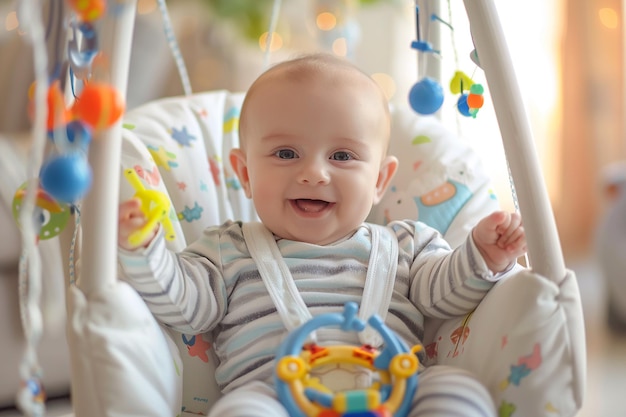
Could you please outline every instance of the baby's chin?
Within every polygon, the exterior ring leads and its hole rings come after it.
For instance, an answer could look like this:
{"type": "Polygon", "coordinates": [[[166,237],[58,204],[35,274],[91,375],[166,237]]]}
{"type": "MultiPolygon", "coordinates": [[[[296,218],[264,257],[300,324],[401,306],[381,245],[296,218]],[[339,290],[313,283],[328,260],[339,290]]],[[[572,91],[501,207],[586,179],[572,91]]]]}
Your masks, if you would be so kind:
{"type": "Polygon", "coordinates": [[[290,230],[279,226],[275,231],[270,228],[273,233],[280,238],[321,246],[324,246],[340,242],[352,236],[358,227],[335,229],[331,231],[326,231],[322,230],[318,227],[313,227],[309,230],[305,230],[302,228],[298,228],[294,230],[290,230]]]}

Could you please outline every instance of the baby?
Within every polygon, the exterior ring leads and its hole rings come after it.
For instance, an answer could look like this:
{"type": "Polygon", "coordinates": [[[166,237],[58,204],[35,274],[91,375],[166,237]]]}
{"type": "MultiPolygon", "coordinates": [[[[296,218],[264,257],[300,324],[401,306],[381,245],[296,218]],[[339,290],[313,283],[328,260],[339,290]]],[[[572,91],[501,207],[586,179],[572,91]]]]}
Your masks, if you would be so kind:
{"type": "MultiPolygon", "coordinates": [[[[245,98],[240,117],[240,148],[232,150],[229,160],[248,198],[252,199],[263,226],[230,221],[205,230],[202,237],[180,253],[169,253],[160,227],[137,246],[130,245],[127,238],[147,221],[136,198],[119,205],[119,258],[124,278],[138,291],[158,320],[184,333],[212,332],[219,362],[215,377],[224,394],[211,410],[210,416],[288,416],[276,396],[272,381],[275,352],[289,330],[313,315],[342,311],[345,303],[352,300],[368,311],[381,311],[387,325],[411,346],[422,343],[424,316],[445,318],[463,315],[474,309],[498,279],[508,272],[527,248],[520,215],[497,211],[479,221],[463,245],[453,251],[436,230],[412,220],[395,221],[384,227],[364,223],[372,206],[380,201],[398,166],[397,158],[386,154],[391,130],[387,99],[374,80],[341,58],[321,54],[302,57],[273,66],[253,83],[245,98]],[[266,277],[267,262],[256,262],[271,253],[283,275],[266,277]],[[364,297],[369,288],[384,289],[373,297],[364,297]],[[377,276],[369,271],[385,271],[377,276]]],[[[423,370],[409,416],[496,416],[490,393],[471,375],[460,369],[436,365],[423,370]]],[[[357,335],[345,332],[317,333],[317,343],[358,344],[357,335]]]]}

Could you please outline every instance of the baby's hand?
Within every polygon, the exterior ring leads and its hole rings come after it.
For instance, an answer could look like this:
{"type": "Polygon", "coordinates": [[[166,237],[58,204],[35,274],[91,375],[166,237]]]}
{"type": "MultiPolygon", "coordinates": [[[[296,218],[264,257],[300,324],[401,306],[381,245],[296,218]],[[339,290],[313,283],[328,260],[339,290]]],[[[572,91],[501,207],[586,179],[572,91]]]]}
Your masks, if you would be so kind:
{"type": "Polygon", "coordinates": [[[121,203],[119,207],[118,234],[118,246],[127,250],[133,250],[140,247],[147,247],[158,231],[158,226],[154,229],[153,233],[148,234],[144,240],[134,245],[129,242],[130,235],[142,228],[145,224],[147,219],[141,208],[141,201],[137,198],[133,198],[121,203]]]}
{"type": "Polygon", "coordinates": [[[472,234],[475,244],[482,255],[488,267],[492,272],[496,273],[504,271],[507,267],[519,257],[525,254],[527,249],[526,244],[526,239],[521,217],[518,213],[510,213],[502,211],[496,211],[480,221],[473,230],[472,234]]]}

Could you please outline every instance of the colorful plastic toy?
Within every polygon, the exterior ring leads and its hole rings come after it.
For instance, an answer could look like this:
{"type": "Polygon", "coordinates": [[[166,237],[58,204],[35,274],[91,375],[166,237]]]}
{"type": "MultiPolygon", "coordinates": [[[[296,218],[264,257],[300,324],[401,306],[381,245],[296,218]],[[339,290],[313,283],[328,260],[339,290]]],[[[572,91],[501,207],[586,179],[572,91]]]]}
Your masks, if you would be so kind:
{"type": "Polygon", "coordinates": [[[484,104],[484,89],[482,85],[474,82],[471,78],[461,71],[456,71],[450,82],[450,91],[454,94],[460,94],[460,95],[457,101],[457,108],[462,115],[468,117],[476,117],[478,111],[484,104]]]}
{"type": "Polygon", "coordinates": [[[81,199],[87,192],[91,186],[93,178],[92,171],[84,154],[80,152],[71,152],[64,154],[55,156],[47,160],[43,165],[40,171],[40,179],[42,188],[54,198],[59,201],[70,204],[74,203],[81,199]]]}
{"type": "Polygon", "coordinates": [[[105,13],[106,9],[106,0],[68,0],[69,5],[80,18],[84,21],[91,22],[96,20],[100,18],[105,13]]]}
{"type": "Polygon", "coordinates": [[[146,216],[147,220],[146,224],[140,229],[130,235],[128,241],[132,245],[139,245],[149,235],[159,221],[163,226],[165,230],[165,236],[167,240],[171,240],[175,239],[175,235],[172,223],[169,218],[169,213],[171,204],[167,196],[158,190],[146,189],[139,178],[136,172],[132,169],[125,169],[124,175],[136,192],[134,197],[141,199],[141,208],[146,216]]]}
{"type": "Polygon", "coordinates": [[[376,314],[367,321],[384,341],[384,347],[380,352],[368,345],[359,346],[341,345],[322,346],[304,343],[310,334],[321,327],[338,326],[344,331],[362,332],[365,328],[365,323],[356,316],[358,307],[355,303],[350,302],[345,304],[344,313],[329,313],[315,317],[290,333],[279,348],[276,359],[275,377],[276,387],[279,399],[292,417],[403,417],[407,415],[418,384],[417,375],[419,361],[416,353],[421,350],[421,346],[415,346],[411,349],[389,329],[376,314]],[[311,374],[318,368],[336,364],[345,365],[368,370],[379,375],[368,389],[352,389],[334,392],[311,374]]]}
{"type": "MultiPolygon", "coordinates": [[[[72,118],[71,114],[67,108],[59,80],[55,80],[49,84],[47,95],[47,116],[46,125],[48,132],[52,132],[55,129],[64,126],[72,118]]],[[[34,81],[30,86],[28,91],[29,103],[29,115],[32,119],[34,112],[34,97],[36,84],[34,81]]]]}
{"type": "MultiPolygon", "coordinates": [[[[65,204],[61,204],[56,201],[47,193],[41,188],[36,189],[35,211],[33,215],[35,222],[35,226],[38,231],[37,237],[40,241],[52,238],[56,236],[64,229],[67,224],[71,214],[70,207],[65,204]]],[[[27,190],[28,181],[19,187],[14,196],[12,204],[12,213],[16,222],[20,227],[20,211],[22,207],[22,202],[27,190]]]]}
{"type": "MultiPolygon", "coordinates": [[[[409,91],[408,100],[412,109],[419,114],[428,115],[435,113],[440,109],[444,101],[444,92],[440,83],[431,77],[424,77],[416,82],[409,91]]],[[[417,50],[421,59],[426,58],[422,56],[427,53],[432,53],[439,54],[439,51],[433,49],[432,44],[421,37],[419,12],[419,8],[416,4],[415,9],[416,37],[418,38],[411,43],[411,48],[417,50]]]]}
{"type": "Polygon", "coordinates": [[[414,84],[409,93],[409,102],[413,110],[420,114],[429,115],[438,111],[441,107],[444,101],[444,92],[440,83],[429,77],[425,77],[414,84]]]}
{"type": "Polygon", "coordinates": [[[124,99],[116,89],[109,85],[100,83],[91,82],[85,85],[85,86],[72,107],[72,112],[76,118],[81,120],[96,131],[111,127],[122,115],[125,109],[124,99]]]}

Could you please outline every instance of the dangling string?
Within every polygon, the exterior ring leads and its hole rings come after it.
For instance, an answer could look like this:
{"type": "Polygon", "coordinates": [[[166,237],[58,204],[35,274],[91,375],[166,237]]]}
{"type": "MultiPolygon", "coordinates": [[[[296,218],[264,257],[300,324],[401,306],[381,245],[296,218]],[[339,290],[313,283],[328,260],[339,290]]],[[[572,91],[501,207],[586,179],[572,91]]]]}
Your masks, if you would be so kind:
{"type": "MultiPolygon", "coordinates": [[[[425,76],[427,69],[427,60],[424,56],[424,52],[417,52],[417,61],[418,67],[417,74],[417,78],[420,79],[425,76]]],[[[414,8],[415,14],[415,18],[416,38],[417,42],[421,43],[422,41],[421,33],[420,14],[418,0],[415,0],[414,8]]]]}
{"type": "Polygon", "coordinates": [[[166,5],[165,0],[158,0],[157,2],[162,16],[164,32],[171,51],[183,86],[184,93],[187,97],[192,94],[191,84],[185,64],[176,38],[173,29],[170,17],[166,5]]]}
{"type": "Polygon", "coordinates": [[[450,0],[447,0],[448,22],[442,22],[450,28],[451,34],[451,44],[453,51],[454,56],[455,68],[459,68],[459,60],[457,47],[456,43],[454,27],[452,24],[452,9],[451,5],[450,0]]]}
{"type": "MultiPolygon", "coordinates": [[[[19,290],[21,319],[26,343],[25,351],[19,368],[22,384],[17,396],[17,404],[26,415],[38,417],[45,415],[45,405],[43,391],[41,384],[41,369],[37,358],[36,349],[42,334],[42,316],[39,304],[41,293],[41,260],[37,245],[37,233],[34,223],[36,189],[38,185],[37,181],[31,181],[27,188],[22,204],[20,215],[21,233],[23,246],[19,271],[19,290]]],[[[41,11],[43,6],[37,0],[23,0],[20,4],[20,24],[29,36],[33,46],[34,73],[36,82],[34,96],[34,118],[32,130],[33,143],[29,160],[28,178],[37,178],[39,169],[42,163],[46,140],[47,96],[48,84],[46,43],[41,11]]]]}
{"type": "MultiPolygon", "coordinates": [[[[511,194],[514,206],[515,213],[520,213],[519,203],[513,179],[513,176],[511,171],[509,162],[505,154],[505,159],[507,170],[510,189],[511,194]]],[[[529,268],[531,266],[529,262],[528,253],[524,253],[525,266],[529,268]]]]}
{"type": "Polygon", "coordinates": [[[281,0],[274,0],[268,32],[266,39],[263,63],[263,70],[269,69],[270,62],[269,60],[273,35],[275,33],[279,16],[281,5],[281,0]]]}

